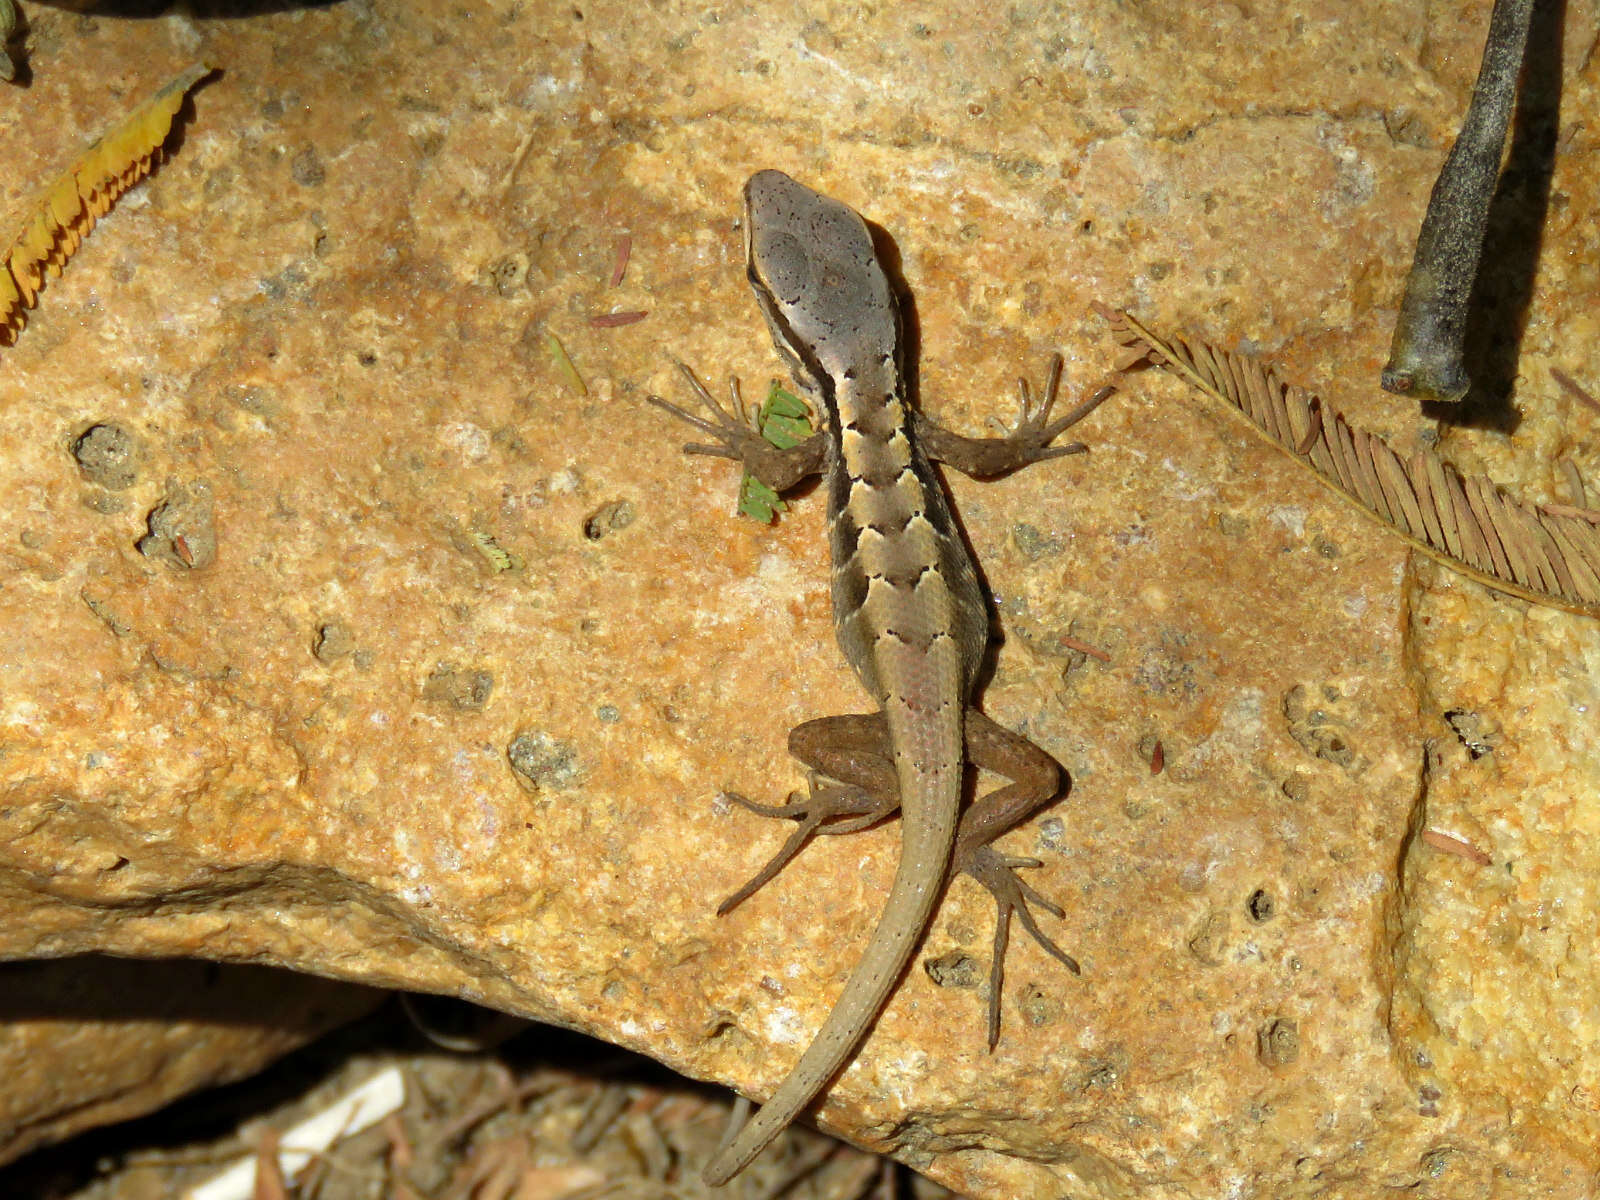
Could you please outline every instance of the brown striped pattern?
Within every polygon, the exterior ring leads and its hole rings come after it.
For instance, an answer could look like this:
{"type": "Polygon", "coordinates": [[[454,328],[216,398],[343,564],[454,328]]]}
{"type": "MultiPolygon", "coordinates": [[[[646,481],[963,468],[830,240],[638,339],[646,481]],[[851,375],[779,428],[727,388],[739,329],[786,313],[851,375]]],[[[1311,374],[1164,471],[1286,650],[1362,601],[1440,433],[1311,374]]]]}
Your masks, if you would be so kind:
{"type": "Polygon", "coordinates": [[[1492,588],[1540,604],[1600,617],[1600,511],[1579,507],[1532,504],[1516,498],[1482,475],[1465,475],[1430,450],[1420,449],[1403,458],[1378,436],[1352,425],[1312,392],[1281,381],[1271,367],[1200,341],[1160,337],[1126,313],[1105,311],[1119,343],[1240,413],[1258,433],[1376,520],[1437,561],[1492,588]]]}

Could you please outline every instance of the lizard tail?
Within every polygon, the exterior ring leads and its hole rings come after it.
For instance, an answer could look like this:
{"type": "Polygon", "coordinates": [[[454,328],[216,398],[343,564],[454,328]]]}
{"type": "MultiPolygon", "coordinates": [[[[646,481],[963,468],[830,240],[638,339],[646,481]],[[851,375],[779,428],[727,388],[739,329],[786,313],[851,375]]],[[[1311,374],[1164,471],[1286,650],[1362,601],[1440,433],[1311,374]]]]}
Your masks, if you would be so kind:
{"type": "MultiPolygon", "coordinates": [[[[901,857],[882,915],[856,967],[815,1038],[770,1099],[712,1159],[701,1176],[708,1185],[719,1186],[741,1171],[810,1103],[851,1057],[895,988],[930,919],[949,868],[957,822],[962,772],[961,730],[957,724],[953,746],[941,745],[921,763],[911,755],[897,754],[903,816],[901,857]]],[[[934,742],[947,742],[949,731],[928,722],[920,732],[934,742]]]]}

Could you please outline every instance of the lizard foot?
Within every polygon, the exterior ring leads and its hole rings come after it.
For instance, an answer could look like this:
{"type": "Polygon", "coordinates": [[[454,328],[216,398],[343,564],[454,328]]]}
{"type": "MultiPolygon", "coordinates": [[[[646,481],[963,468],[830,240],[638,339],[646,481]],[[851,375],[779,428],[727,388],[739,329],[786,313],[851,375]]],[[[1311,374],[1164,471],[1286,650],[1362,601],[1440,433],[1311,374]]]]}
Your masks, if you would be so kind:
{"type": "Polygon", "coordinates": [[[1061,962],[1075,975],[1082,974],[1079,964],[1040,929],[1029,907],[1030,902],[1054,916],[1064,917],[1064,910],[1040,894],[1017,875],[1015,869],[1041,867],[1040,860],[1005,855],[989,846],[980,846],[973,850],[969,861],[963,865],[964,871],[988,889],[996,902],[998,911],[989,986],[988,1023],[988,1046],[992,1053],[998,1041],[1005,954],[1008,948],[1011,917],[1014,913],[1025,929],[1043,949],[1061,962]]]}
{"type": "Polygon", "coordinates": [[[673,362],[711,418],[703,417],[653,394],[646,397],[649,403],[668,412],[708,436],[715,439],[715,443],[692,443],[684,446],[684,452],[727,458],[742,461],[752,442],[764,445],[749,411],[743,403],[737,379],[729,378],[730,411],[718,403],[691,368],[674,357],[673,362]]]}
{"type": "Polygon", "coordinates": [[[1059,446],[1052,445],[1055,438],[1087,416],[1116,390],[1112,385],[1103,386],[1085,401],[1052,422],[1050,418],[1058,397],[1063,367],[1061,355],[1052,356],[1050,370],[1040,403],[1036,408],[1026,379],[1018,378],[1020,405],[1017,423],[1003,439],[1016,447],[1020,465],[1087,451],[1085,443],[1075,442],[1059,446]]]}
{"type": "Polygon", "coordinates": [[[813,775],[811,794],[792,793],[784,805],[764,805],[737,793],[724,792],[727,799],[761,816],[797,821],[797,826],[779,849],[759,872],[718,906],[717,915],[724,915],[766,884],[803,849],[813,836],[847,834],[866,828],[891,815],[898,807],[898,799],[886,803],[859,786],[822,781],[813,775]]]}
{"type": "Polygon", "coordinates": [[[1062,359],[1058,354],[1052,358],[1049,375],[1041,397],[1037,404],[1026,380],[1018,379],[1020,403],[1016,424],[999,437],[970,438],[954,433],[919,413],[914,418],[917,435],[928,456],[971,476],[984,479],[1003,475],[1044,460],[1087,451],[1084,443],[1052,444],[1058,436],[1093,412],[1116,388],[1108,383],[1070,411],[1052,420],[1061,385],[1062,359]]]}
{"type": "Polygon", "coordinates": [[[674,357],[674,362],[708,416],[701,416],[653,394],[646,397],[649,403],[675,416],[715,441],[704,443],[688,443],[683,446],[684,453],[726,458],[742,463],[747,472],[780,493],[820,468],[825,440],[817,435],[789,449],[780,449],[762,437],[757,427],[756,414],[744,405],[736,378],[729,381],[730,405],[726,408],[719,404],[690,368],[674,357]]]}

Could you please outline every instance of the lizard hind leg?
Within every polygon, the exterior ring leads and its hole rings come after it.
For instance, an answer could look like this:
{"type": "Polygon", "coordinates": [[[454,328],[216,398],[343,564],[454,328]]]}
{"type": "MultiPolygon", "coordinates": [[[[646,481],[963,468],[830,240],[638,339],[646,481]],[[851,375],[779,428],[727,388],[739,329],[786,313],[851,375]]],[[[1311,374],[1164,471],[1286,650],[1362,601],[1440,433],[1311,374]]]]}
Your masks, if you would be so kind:
{"type": "Polygon", "coordinates": [[[795,727],[788,740],[791,754],[810,768],[810,794],[793,793],[784,805],[763,805],[736,793],[725,793],[727,798],[758,815],[797,821],[795,829],[759,872],[718,906],[717,915],[725,915],[776,876],[816,835],[840,835],[859,831],[888,818],[899,808],[898,785],[890,752],[887,728],[881,714],[851,714],[817,719],[795,727]]]}
{"type": "Polygon", "coordinates": [[[798,821],[797,827],[757,874],[720,903],[716,911],[718,916],[725,915],[776,876],[805,846],[817,834],[839,834],[852,832],[876,823],[888,815],[874,799],[858,788],[824,781],[813,774],[811,794],[793,793],[785,805],[763,805],[737,793],[724,793],[726,798],[759,815],[798,821]]]}
{"type": "Polygon", "coordinates": [[[1010,922],[1013,914],[1038,944],[1075,974],[1082,974],[1078,963],[1041,930],[1029,906],[1033,905],[1059,918],[1066,913],[1017,876],[1016,869],[1041,866],[1040,860],[1004,855],[989,843],[1065,793],[1070,784],[1059,764],[1030,740],[995,723],[974,708],[968,708],[965,723],[967,756],[974,765],[1001,775],[1012,781],[982,797],[962,817],[952,871],[966,872],[992,894],[998,909],[989,984],[987,1023],[988,1044],[991,1052],[998,1042],[1005,957],[1009,943],[1010,922]]]}
{"type": "MultiPolygon", "coordinates": [[[[1041,930],[1030,905],[1061,918],[1065,911],[1020,879],[1017,869],[1041,866],[1039,860],[1004,855],[989,843],[1065,793],[1064,772],[1057,762],[1034,744],[969,707],[964,722],[967,759],[976,766],[1002,776],[1010,782],[985,795],[962,814],[951,873],[965,872],[988,890],[996,902],[997,914],[987,1016],[988,1043],[992,1051],[998,1040],[1005,960],[1013,915],[1041,947],[1077,975],[1080,965],[1041,930]]],[[[721,916],[766,884],[817,835],[837,835],[861,830],[893,815],[900,804],[886,721],[881,713],[826,717],[796,726],[789,738],[790,753],[811,769],[812,789],[808,797],[795,793],[784,805],[763,805],[729,792],[728,798],[759,815],[794,820],[799,824],[759,873],[718,907],[721,916]]]]}

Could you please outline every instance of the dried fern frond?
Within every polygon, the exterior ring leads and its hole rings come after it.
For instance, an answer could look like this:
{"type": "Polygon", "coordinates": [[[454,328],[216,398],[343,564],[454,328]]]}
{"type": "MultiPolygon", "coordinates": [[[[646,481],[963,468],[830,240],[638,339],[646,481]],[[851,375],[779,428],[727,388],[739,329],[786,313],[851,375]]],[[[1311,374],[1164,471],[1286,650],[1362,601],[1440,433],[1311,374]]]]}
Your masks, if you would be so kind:
{"type": "Polygon", "coordinates": [[[1127,313],[1101,309],[1119,343],[1141,358],[1164,368],[1246,418],[1254,430],[1369,516],[1428,556],[1493,589],[1540,604],[1600,618],[1600,510],[1524,503],[1481,475],[1466,475],[1425,448],[1404,459],[1381,438],[1351,424],[1314,394],[1279,379],[1272,367],[1202,342],[1158,336],[1127,313]]]}
{"type": "Polygon", "coordinates": [[[40,193],[22,222],[20,230],[0,256],[0,344],[14,341],[47,276],[56,277],[84,238],[118,198],[150,170],[188,91],[212,69],[198,63],[175,78],[126,118],[119,126],[90,144],[67,169],[40,193]]]}

